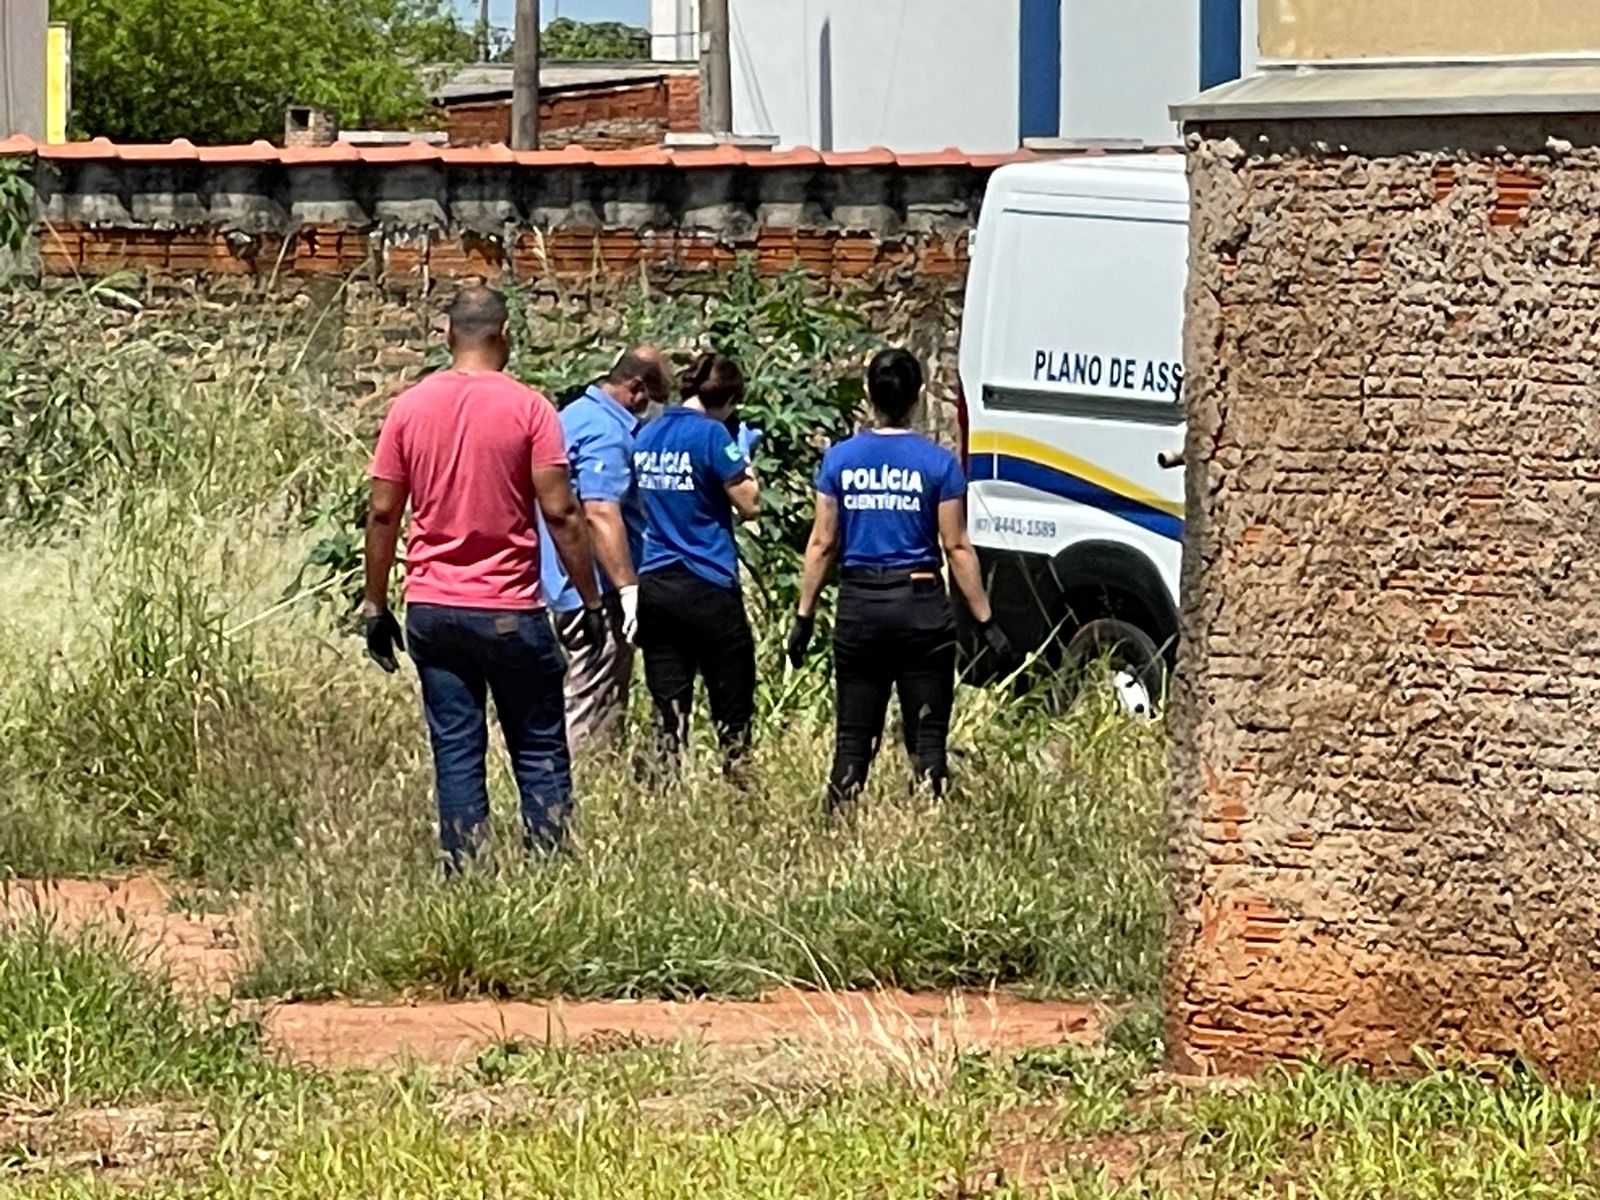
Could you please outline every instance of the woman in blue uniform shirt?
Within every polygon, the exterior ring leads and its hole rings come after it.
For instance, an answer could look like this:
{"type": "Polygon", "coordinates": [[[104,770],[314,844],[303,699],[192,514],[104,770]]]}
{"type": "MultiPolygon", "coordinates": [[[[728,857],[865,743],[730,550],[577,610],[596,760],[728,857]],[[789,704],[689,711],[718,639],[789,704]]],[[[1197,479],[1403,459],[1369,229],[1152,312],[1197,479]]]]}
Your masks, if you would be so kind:
{"type": "Polygon", "coordinates": [[[871,361],[867,392],[879,424],[829,449],[818,473],[815,522],[807,548],[797,615],[789,642],[789,660],[800,667],[811,642],[817,603],[833,559],[841,559],[840,592],[834,637],[837,682],[835,755],[828,790],[829,810],[836,813],[859,795],[881,740],[891,689],[898,691],[905,743],[917,777],[941,795],[948,779],[947,740],[955,686],[957,627],[942,573],[946,564],[991,652],[1003,660],[1011,654],[1005,635],[995,626],[965,522],[966,479],[956,456],[908,428],[921,394],[924,376],[916,359],[904,350],[884,350],[871,361]]]}
{"type": "Polygon", "coordinates": [[[759,490],[746,452],[724,427],[744,393],[744,380],[737,365],[722,356],[705,355],[682,378],[683,403],[666,410],[637,436],[633,453],[634,472],[646,521],[639,569],[640,599],[638,638],[647,686],[655,708],[660,749],[667,759],[675,758],[688,732],[696,675],[704,677],[711,715],[729,767],[736,764],[748,750],[756,689],[755,649],[739,583],[733,519],[754,520],[759,512],[759,490]]]}

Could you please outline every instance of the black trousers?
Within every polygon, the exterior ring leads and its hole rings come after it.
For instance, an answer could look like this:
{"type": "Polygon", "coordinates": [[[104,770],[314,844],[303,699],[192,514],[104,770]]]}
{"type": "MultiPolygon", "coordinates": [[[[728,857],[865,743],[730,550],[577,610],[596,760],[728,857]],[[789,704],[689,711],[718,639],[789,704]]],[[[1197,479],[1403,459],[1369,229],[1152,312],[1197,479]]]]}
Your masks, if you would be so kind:
{"type": "Polygon", "coordinates": [[[676,757],[688,735],[696,675],[704,677],[711,716],[727,762],[734,766],[748,750],[755,706],[756,668],[754,640],[739,589],[714,585],[685,568],[674,567],[641,575],[638,640],[647,687],[655,707],[658,748],[667,760],[676,757]]]}
{"type": "Polygon", "coordinates": [[[881,741],[891,690],[898,692],[905,744],[917,779],[929,783],[936,794],[942,794],[948,778],[947,740],[953,702],[957,654],[957,629],[952,605],[939,577],[913,580],[908,575],[886,575],[879,579],[845,578],[841,585],[834,639],[837,686],[835,756],[829,783],[828,807],[835,811],[853,801],[862,789],[881,741]]]}

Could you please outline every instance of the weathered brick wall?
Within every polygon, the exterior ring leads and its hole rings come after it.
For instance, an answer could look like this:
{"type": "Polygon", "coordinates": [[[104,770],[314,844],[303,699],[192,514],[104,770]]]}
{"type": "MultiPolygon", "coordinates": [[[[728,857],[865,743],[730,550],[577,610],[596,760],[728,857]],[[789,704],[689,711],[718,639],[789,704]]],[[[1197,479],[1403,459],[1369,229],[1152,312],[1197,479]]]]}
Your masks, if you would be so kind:
{"type": "MultiPolygon", "coordinates": [[[[575,144],[604,149],[660,144],[669,131],[689,131],[698,128],[698,80],[695,76],[671,77],[615,87],[546,95],[539,104],[541,144],[548,149],[575,144]]],[[[445,109],[449,143],[460,147],[510,142],[512,101],[501,99],[453,103],[445,109]]]]}
{"type": "Polygon", "coordinates": [[[643,274],[657,287],[710,288],[746,254],[764,274],[800,269],[865,312],[870,327],[887,339],[905,342],[935,363],[931,388],[937,427],[946,429],[956,385],[955,359],[969,238],[995,159],[871,152],[827,158],[809,150],[772,154],[736,150],[512,153],[502,148],[435,150],[425,146],[292,152],[270,147],[130,147],[89,143],[42,150],[35,176],[38,186],[37,266],[43,275],[74,278],[132,270],[157,279],[225,280],[269,299],[314,277],[365,284],[391,295],[425,295],[440,282],[468,276],[517,281],[523,289],[594,298],[596,287],[636,284],[643,274]]]}
{"type": "Polygon", "coordinates": [[[1206,128],[1190,142],[1193,215],[1186,352],[1189,428],[1182,660],[1174,693],[1174,890],[1168,1006],[1172,1055],[1186,1068],[1232,1070],[1303,1055],[1404,1065],[1415,1047],[1523,1055],[1573,1077],[1600,1073],[1600,772],[1593,716],[1600,708],[1600,164],[1595,126],[1484,119],[1206,128]]]}

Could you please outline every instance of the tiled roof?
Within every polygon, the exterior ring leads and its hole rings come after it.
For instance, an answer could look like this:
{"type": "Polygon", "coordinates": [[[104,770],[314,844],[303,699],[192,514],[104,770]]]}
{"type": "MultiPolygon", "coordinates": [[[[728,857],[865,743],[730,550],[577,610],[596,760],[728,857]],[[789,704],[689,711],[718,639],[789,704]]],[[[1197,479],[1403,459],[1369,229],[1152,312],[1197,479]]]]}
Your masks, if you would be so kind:
{"type": "MultiPolygon", "coordinates": [[[[575,145],[548,151],[513,151],[502,145],[463,147],[435,146],[420,141],[402,145],[356,146],[342,142],[322,147],[279,147],[263,140],[244,145],[196,146],[184,138],[162,144],[114,143],[106,139],[43,145],[20,135],[0,140],[0,158],[35,155],[47,160],[73,160],[310,165],[331,165],[355,163],[440,163],[450,166],[594,167],[608,169],[659,168],[695,168],[898,167],[910,169],[960,168],[991,169],[1007,163],[1059,156],[1022,150],[1006,154],[970,154],[954,149],[935,152],[897,153],[881,147],[852,152],[820,152],[807,148],[780,150],[746,150],[727,145],[712,148],[666,149],[656,146],[624,150],[594,150],[575,145]]],[[[1120,152],[1091,148],[1072,153],[1092,156],[1120,152]]]]}

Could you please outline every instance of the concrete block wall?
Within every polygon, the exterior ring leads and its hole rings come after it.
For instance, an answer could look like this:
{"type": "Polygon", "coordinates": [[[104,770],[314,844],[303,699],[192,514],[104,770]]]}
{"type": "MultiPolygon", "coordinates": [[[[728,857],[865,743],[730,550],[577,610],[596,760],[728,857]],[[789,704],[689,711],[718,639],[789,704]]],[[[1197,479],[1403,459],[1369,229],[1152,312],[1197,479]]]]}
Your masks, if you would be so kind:
{"type": "MultiPolygon", "coordinates": [[[[250,147],[118,147],[105,142],[41,148],[37,163],[39,268],[46,277],[88,276],[133,269],[161,279],[189,279],[255,291],[264,302],[300,293],[310,281],[346,280],[386,296],[423,295],[442,281],[466,277],[516,281],[527,292],[602,302],[610,286],[634,286],[643,274],[657,287],[705,289],[746,254],[768,275],[801,268],[858,309],[879,336],[909,345],[935,365],[930,382],[934,428],[949,430],[968,240],[990,171],[1004,159],[945,154],[898,157],[886,151],[846,155],[738,150],[597,152],[577,149],[516,154],[499,145],[478,149],[332,146],[311,151],[250,147]]],[[[0,153],[25,147],[0,142],[0,153]]]]}
{"type": "Polygon", "coordinates": [[[831,164],[815,153],[747,155],[731,148],[668,155],[659,151],[513,153],[501,147],[455,151],[418,145],[360,150],[341,144],[311,152],[244,146],[219,153],[187,147],[160,156],[88,142],[41,161],[37,172],[40,250],[44,271],[57,274],[134,267],[182,273],[318,273],[364,270],[384,278],[419,273],[585,273],[635,270],[642,262],[699,269],[729,266],[741,252],[754,254],[764,271],[781,272],[798,264],[828,278],[859,278],[902,267],[949,278],[964,271],[965,247],[992,163],[957,158],[908,167],[887,153],[831,164]]]}
{"type": "Polygon", "coordinates": [[[1600,148],[1593,122],[1468,118],[1204,127],[1190,139],[1193,214],[1186,350],[1189,429],[1182,647],[1173,703],[1175,832],[1168,1011],[1170,1052],[1183,1068],[1230,1072],[1308,1055],[1394,1067],[1412,1063],[1413,1050],[1527,1057],[1562,1076],[1600,1076],[1600,761],[1593,724],[1600,702],[1600,148]]]}

